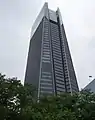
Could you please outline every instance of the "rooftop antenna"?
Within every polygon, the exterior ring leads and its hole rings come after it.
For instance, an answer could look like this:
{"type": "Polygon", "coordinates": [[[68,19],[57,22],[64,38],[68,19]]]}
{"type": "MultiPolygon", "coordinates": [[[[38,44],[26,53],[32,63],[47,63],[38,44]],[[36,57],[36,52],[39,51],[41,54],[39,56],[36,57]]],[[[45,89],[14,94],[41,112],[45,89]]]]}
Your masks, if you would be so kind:
{"type": "Polygon", "coordinates": [[[92,76],[89,76],[89,81],[93,80],[92,79],[92,76]]]}

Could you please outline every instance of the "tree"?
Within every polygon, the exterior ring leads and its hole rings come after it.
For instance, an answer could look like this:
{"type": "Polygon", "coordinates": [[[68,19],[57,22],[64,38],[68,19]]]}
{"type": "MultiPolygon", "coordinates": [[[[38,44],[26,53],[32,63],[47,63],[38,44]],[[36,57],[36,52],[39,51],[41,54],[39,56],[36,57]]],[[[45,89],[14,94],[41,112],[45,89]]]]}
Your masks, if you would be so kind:
{"type": "Polygon", "coordinates": [[[6,78],[6,76],[1,74],[0,75],[0,120],[8,120],[6,119],[11,120],[20,119],[21,115],[22,117],[23,110],[28,104],[33,102],[33,93],[34,87],[32,87],[32,85],[25,84],[25,86],[22,85],[19,79],[18,81],[17,78],[6,78]]]}
{"type": "Polygon", "coordinates": [[[39,102],[37,102],[34,96],[35,96],[35,93],[36,89],[31,85],[26,84],[23,86],[17,78],[6,78],[6,76],[1,74],[0,75],[0,120],[22,120],[20,119],[27,120],[95,120],[95,94],[91,92],[87,91],[82,91],[79,93],[75,93],[72,95],[68,93],[64,93],[57,96],[45,96],[40,98],[39,102]]]}
{"type": "Polygon", "coordinates": [[[40,99],[40,102],[35,104],[34,106],[30,107],[29,111],[28,112],[30,116],[29,120],[44,120],[42,119],[47,120],[95,120],[95,94],[87,91],[82,91],[82,92],[75,94],[72,95],[72,96],[69,94],[63,94],[59,96],[54,96],[42,97],[44,98],[40,99]]]}

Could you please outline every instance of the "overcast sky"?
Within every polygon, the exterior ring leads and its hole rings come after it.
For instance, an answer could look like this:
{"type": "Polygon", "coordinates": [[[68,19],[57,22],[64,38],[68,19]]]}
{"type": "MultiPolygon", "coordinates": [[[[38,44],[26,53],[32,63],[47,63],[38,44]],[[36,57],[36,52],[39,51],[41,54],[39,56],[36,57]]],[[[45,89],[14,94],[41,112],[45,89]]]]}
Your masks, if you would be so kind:
{"type": "MultiPolygon", "coordinates": [[[[45,1],[46,0],[0,0],[0,72],[5,74],[9,77],[13,77],[13,76],[17,77],[22,80],[24,79],[24,76],[27,58],[29,44],[30,32],[32,25],[45,1]]],[[[66,33],[73,61],[78,81],[80,89],[81,88],[82,88],[90,82],[88,78],[89,74],[95,77],[95,0],[47,0],[49,4],[49,8],[54,10],[58,7],[59,7],[61,12],[66,33]]]]}

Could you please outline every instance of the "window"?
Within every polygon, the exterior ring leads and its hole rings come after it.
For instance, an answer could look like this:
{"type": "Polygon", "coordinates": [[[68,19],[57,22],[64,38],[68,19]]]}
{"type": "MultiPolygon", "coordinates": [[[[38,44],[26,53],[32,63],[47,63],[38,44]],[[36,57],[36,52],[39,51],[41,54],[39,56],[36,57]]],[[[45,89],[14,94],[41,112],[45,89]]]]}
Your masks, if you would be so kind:
{"type": "Polygon", "coordinates": [[[63,72],[59,72],[55,71],[55,74],[58,75],[59,75],[63,76],[63,72]]]}
{"type": "Polygon", "coordinates": [[[59,44],[60,44],[59,37],[58,36],[54,37],[56,36],[51,37],[54,38],[52,42],[56,44],[56,43],[59,44]]]}
{"type": "Polygon", "coordinates": [[[46,22],[44,25],[44,29],[48,29],[48,25],[49,26],[46,22]]]}
{"type": "Polygon", "coordinates": [[[58,66],[63,67],[62,63],[54,62],[54,65],[58,66]]]}
{"type": "Polygon", "coordinates": [[[70,88],[69,84],[68,86],[66,86],[67,89],[71,89],[70,88]]]}
{"type": "Polygon", "coordinates": [[[55,67],[55,71],[58,71],[63,73],[63,69],[60,69],[55,67]]]}
{"type": "Polygon", "coordinates": [[[57,57],[61,59],[61,56],[57,54],[53,54],[54,59],[56,57],[57,57]]]}
{"type": "Polygon", "coordinates": [[[61,55],[61,52],[56,50],[55,51],[54,49],[53,54],[56,54],[61,55]]]}
{"type": "Polygon", "coordinates": [[[40,84],[41,89],[42,88],[44,87],[48,88],[52,88],[52,84],[40,84]]]}
{"type": "Polygon", "coordinates": [[[43,44],[45,44],[43,45],[48,44],[49,46],[49,42],[45,41],[44,42],[43,44]]]}
{"type": "Polygon", "coordinates": [[[60,69],[56,69],[55,72],[55,73],[62,74],[63,74],[63,69],[61,72],[60,69]]]}
{"type": "Polygon", "coordinates": [[[54,55],[53,53],[53,58],[58,60],[62,60],[61,56],[58,55],[54,55]]]}
{"type": "Polygon", "coordinates": [[[59,44],[60,46],[60,43],[59,38],[55,37],[57,38],[54,38],[52,42],[54,43],[52,44],[59,44]]]}
{"type": "Polygon", "coordinates": [[[44,47],[49,47],[51,45],[44,43],[44,45],[43,43],[44,47]]]}
{"type": "Polygon", "coordinates": [[[43,54],[49,54],[50,56],[50,52],[47,52],[43,51],[43,54]]]}
{"type": "Polygon", "coordinates": [[[61,68],[57,68],[59,67],[54,66],[55,71],[61,71],[59,72],[63,73],[63,69],[61,68]]]}
{"type": "Polygon", "coordinates": [[[55,43],[60,44],[59,38],[58,35],[55,39],[54,35],[52,38],[54,38],[52,42],[55,43]]]}
{"type": "Polygon", "coordinates": [[[58,84],[57,82],[56,86],[62,88],[63,89],[64,88],[65,90],[65,85],[63,84],[58,84]]]}
{"type": "Polygon", "coordinates": [[[41,85],[52,85],[52,82],[40,82],[41,85]]]}
{"type": "Polygon", "coordinates": [[[44,33],[44,37],[48,37],[49,34],[48,33],[44,33]]]}
{"type": "Polygon", "coordinates": [[[64,75],[59,74],[55,74],[56,77],[59,77],[64,79],[63,76],[64,75]]]}
{"type": "Polygon", "coordinates": [[[46,50],[51,48],[48,46],[43,46],[43,49],[47,49],[46,50]]]}
{"type": "Polygon", "coordinates": [[[48,60],[42,60],[43,63],[50,63],[50,61],[48,60]]]}
{"type": "Polygon", "coordinates": [[[60,44],[53,44],[53,46],[58,47],[60,48],[60,44]]]}
{"type": "Polygon", "coordinates": [[[58,35],[59,31],[58,33],[58,28],[56,27],[57,28],[53,27],[52,27],[52,29],[51,29],[53,33],[57,33],[58,35]]]}
{"type": "Polygon", "coordinates": [[[59,47],[53,46],[53,51],[57,50],[58,51],[60,52],[61,51],[59,47]]]}
{"type": "Polygon", "coordinates": [[[64,67],[66,70],[68,66],[67,65],[66,63],[64,66],[64,67]]]}
{"type": "Polygon", "coordinates": [[[61,61],[54,59],[54,62],[61,64],[62,64],[62,61],[61,61]]]}
{"type": "Polygon", "coordinates": [[[60,65],[54,64],[54,67],[60,69],[62,69],[63,71],[63,69],[62,65],[60,65]]]}
{"type": "Polygon", "coordinates": [[[60,76],[56,75],[56,80],[60,81],[64,81],[64,76],[62,75],[60,76]]]}
{"type": "Polygon", "coordinates": [[[43,49],[43,52],[50,52],[50,49],[43,49]]]}
{"type": "Polygon", "coordinates": [[[62,80],[63,82],[64,78],[57,76],[56,77],[57,80],[62,80]]]}
{"type": "Polygon", "coordinates": [[[62,60],[61,56],[60,58],[53,56],[54,60],[58,61],[62,61],[62,60]]]}
{"type": "Polygon", "coordinates": [[[52,84],[52,80],[50,79],[43,79],[43,78],[39,81],[44,84],[44,83],[48,84],[52,84]]]}
{"type": "Polygon", "coordinates": [[[54,34],[53,32],[52,39],[52,40],[57,41],[59,40],[59,36],[56,34],[56,30],[54,34]]]}
{"type": "Polygon", "coordinates": [[[62,80],[56,80],[56,83],[59,84],[63,84],[64,86],[64,81],[62,80]]]}
{"type": "Polygon", "coordinates": [[[42,72],[42,74],[52,75],[51,74],[51,72],[42,72]]]}
{"type": "Polygon", "coordinates": [[[48,36],[46,39],[45,38],[43,42],[45,43],[46,42],[50,43],[48,42],[50,42],[48,36]]]}
{"type": "Polygon", "coordinates": [[[43,57],[46,57],[50,58],[50,55],[46,54],[43,54],[43,57]]]}
{"type": "Polygon", "coordinates": [[[41,78],[41,81],[49,82],[53,82],[52,81],[51,79],[47,79],[41,78]]]}
{"type": "Polygon", "coordinates": [[[64,70],[63,69],[63,68],[64,67],[55,65],[54,67],[60,69],[64,70]]]}
{"type": "Polygon", "coordinates": [[[46,91],[42,90],[39,92],[44,93],[52,93],[52,91],[46,91]]]}
{"type": "Polygon", "coordinates": [[[58,41],[59,40],[59,36],[57,34],[53,33],[52,36],[52,40],[54,41],[58,41]]]}
{"type": "MultiPolygon", "coordinates": [[[[44,61],[46,59],[50,60],[50,57],[44,56],[43,57],[44,61]]],[[[50,55],[49,54],[49,56],[50,56],[50,55]]]]}
{"type": "Polygon", "coordinates": [[[41,89],[48,91],[48,90],[52,90],[52,87],[46,86],[40,86],[40,90],[41,89]]]}
{"type": "Polygon", "coordinates": [[[60,60],[62,64],[62,59],[58,57],[53,56],[54,61],[59,63],[60,60]]]}
{"type": "Polygon", "coordinates": [[[48,26],[45,26],[44,29],[45,29],[44,33],[48,32],[48,26]]]}
{"type": "Polygon", "coordinates": [[[48,75],[42,75],[42,78],[47,78],[47,79],[52,77],[48,75]]]}
{"type": "Polygon", "coordinates": [[[43,25],[48,27],[49,23],[48,25],[48,22],[44,22],[45,24],[43,25]]]}
{"type": "Polygon", "coordinates": [[[48,39],[48,35],[45,35],[44,37],[44,41],[48,39]]]}
{"type": "Polygon", "coordinates": [[[61,92],[64,92],[66,90],[64,88],[58,87],[57,86],[57,90],[61,92]]]}
{"type": "Polygon", "coordinates": [[[70,86],[69,80],[68,83],[66,80],[66,85],[67,87],[70,86]]]}
{"type": "Polygon", "coordinates": [[[67,73],[65,73],[65,76],[68,77],[70,75],[67,73]]]}
{"type": "Polygon", "coordinates": [[[45,32],[44,34],[44,38],[45,37],[49,35],[48,32],[45,32]]]}
{"type": "Polygon", "coordinates": [[[55,35],[53,36],[52,37],[52,41],[54,44],[58,43],[56,44],[60,44],[59,38],[55,35]]]}

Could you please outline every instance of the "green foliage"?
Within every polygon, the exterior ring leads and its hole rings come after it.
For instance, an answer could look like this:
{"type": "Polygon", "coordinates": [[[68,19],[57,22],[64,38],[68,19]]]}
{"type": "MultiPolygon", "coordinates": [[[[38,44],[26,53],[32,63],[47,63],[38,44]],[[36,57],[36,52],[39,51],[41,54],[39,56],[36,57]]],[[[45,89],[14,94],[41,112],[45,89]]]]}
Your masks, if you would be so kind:
{"type": "Polygon", "coordinates": [[[0,75],[0,120],[40,120],[95,120],[95,94],[88,91],[82,91],[79,93],[71,95],[66,93],[64,93],[58,96],[46,96],[42,98],[41,97],[39,102],[38,103],[35,99],[35,92],[33,91],[36,91],[34,87],[31,85],[26,84],[23,86],[17,78],[6,78],[6,76],[1,74],[0,75]]]}
{"type": "Polygon", "coordinates": [[[0,74],[0,120],[15,120],[20,119],[21,115],[22,117],[22,112],[23,110],[28,104],[33,102],[33,95],[34,91],[33,93],[34,88],[31,85],[25,84],[25,87],[21,84],[19,80],[16,79],[18,78],[6,78],[5,75],[0,74]]]}

